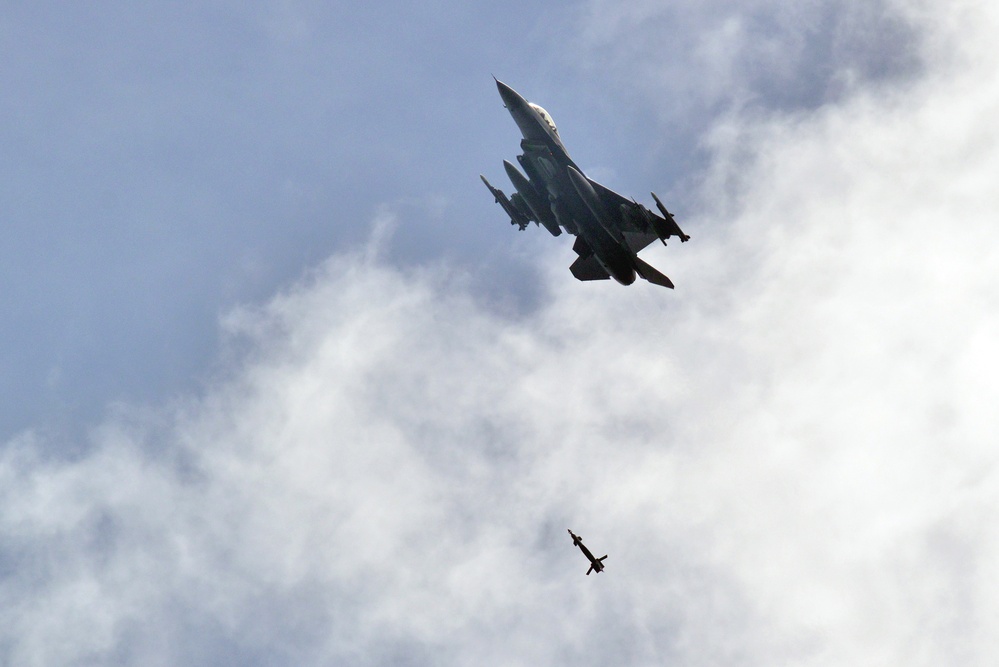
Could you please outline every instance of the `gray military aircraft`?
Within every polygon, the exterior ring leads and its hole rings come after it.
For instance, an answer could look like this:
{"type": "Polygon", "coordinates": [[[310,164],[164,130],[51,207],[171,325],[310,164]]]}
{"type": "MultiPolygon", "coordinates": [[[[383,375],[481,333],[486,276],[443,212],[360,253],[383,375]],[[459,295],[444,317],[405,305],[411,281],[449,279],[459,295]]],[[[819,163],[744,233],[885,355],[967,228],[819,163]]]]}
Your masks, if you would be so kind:
{"type": "Polygon", "coordinates": [[[582,538],[575,534],[569,529],[568,531],[572,538],[574,546],[579,547],[583,554],[587,557],[590,562],[590,567],[586,573],[587,576],[593,571],[599,572],[603,571],[604,567],[603,561],[608,557],[605,555],[600,558],[595,558],[585,545],[582,542],[582,538]]]}
{"type": "Polygon", "coordinates": [[[529,102],[504,83],[496,81],[501,97],[523,135],[521,146],[524,153],[517,158],[526,176],[507,160],[503,165],[517,192],[509,198],[480,175],[483,182],[511,219],[511,223],[524,230],[531,221],[543,226],[555,237],[564,231],[577,237],[573,249],[579,256],[569,269],[577,279],[583,281],[613,278],[625,286],[633,283],[637,275],[652,283],[671,288],[675,287],[670,279],[640,258],[637,253],[657,239],[663,241],[676,235],[683,243],[689,239],[656,195],[651,193],[662,216],[586,177],[568,155],[551,116],[541,107],[529,102]]]}

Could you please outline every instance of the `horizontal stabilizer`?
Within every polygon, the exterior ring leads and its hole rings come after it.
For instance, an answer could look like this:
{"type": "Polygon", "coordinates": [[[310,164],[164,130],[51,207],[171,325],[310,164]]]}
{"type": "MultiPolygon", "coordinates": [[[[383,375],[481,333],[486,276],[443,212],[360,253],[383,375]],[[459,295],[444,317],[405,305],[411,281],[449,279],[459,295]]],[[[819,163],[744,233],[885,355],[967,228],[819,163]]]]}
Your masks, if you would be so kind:
{"type": "Polygon", "coordinates": [[[642,278],[651,283],[673,289],[674,285],[669,278],[640,258],[636,256],[634,259],[636,266],[636,271],[642,278]]]}
{"type": "Polygon", "coordinates": [[[595,255],[590,254],[589,256],[580,256],[570,267],[571,272],[579,281],[608,280],[610,276],[597,259],[595,255]]]}
{"type": "Polygon", "coordinates": [[[593,251],[581,236],[577,236],[573,246],[573,251],[583,259],[592,255],[593,251]]]}

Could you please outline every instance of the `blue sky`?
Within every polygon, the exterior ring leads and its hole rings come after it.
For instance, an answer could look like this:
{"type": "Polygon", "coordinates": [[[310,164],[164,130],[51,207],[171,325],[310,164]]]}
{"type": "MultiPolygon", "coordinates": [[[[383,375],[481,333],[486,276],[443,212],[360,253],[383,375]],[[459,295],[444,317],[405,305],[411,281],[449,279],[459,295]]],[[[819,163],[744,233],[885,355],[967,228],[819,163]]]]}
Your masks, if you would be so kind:
{"type": "Polygon", "coordinates": [[[13,664],[412,665],[468,664],[994,664],[999,651],[990,629],[999,606],[995,509],[999,490],[990,416],[999,394],[991,349],[998,333],[996,236],[995,9],[977,2],[609,2],[337,6],[288,0],[178,8],[168,4],[103,3],[97,9],[28,2],[0,10],[0,196],[7,229],[0,251],[5,323],[0,330],[0,662],[13,664]],[[654,189],[676,213],[692,242],[646,251],[678,289],[574,282],[569,244],[534,228],[518,234],[477,179],[504,182],[501,161],[517,154],[518,131],[500,103],[491,74],[550,110],[573,157],[593,177],[642,202],[654,189]],[[608,557],[606,573],[589,578],[565,528],[608,557]]]}
{"type": "Polygon", "coordinates": [[[376,211],[387,205],[419,217],[419,231],[408,226],[398,231],[399,259],[410,262],[475,253],[488,265],[490,247],[504,239],[502,227],[476,224],[489,211],[471,185],[490,157],[494,162],[512,135],[496,111],[489,69],[544,71],[545,46],[540,33],[523,35],[516,46],[504,42],[508,32],[516,34],[520,10],[535,24],[547,17],[529,6],[489,9],[458,3],[436,7],[368,5],[331,7],[326,3],[217,3],[201,8],[178,8],[172,4],[105,3],[96,8],[66,8],[42,3],[4,11],[4,144],[7,148],[4,199],[11,225],[3,257],[11,311],[3,348],[19,350],[5,365],[5,434],[48,420],[90,420],[108,400],[161,399],[187,387],[215,354],[217,314],[239,302],[263,298],[336,250],[363,241],[376,211]],[[480,119],[491,110],[494,123],[484,134],[480,119]]]}
{"type": "Polygon", "coordinates": [[[392,242],[392,260],[403,264],[446,261],[467,267],[481,292],[525,308],[537,301],[537,277],[513,249],[519,243],[475,186],[478,172],[500,181],[499,161],[516,151],[517,130],[504,115],[488,75],[495,74],[543,101],[567,128],[576,158],[636,197],[652,189],[674,195],[669,205],[689,210],[689,189],[676,183],[695,178],[707,159],[700,145],[711,118],[737,107],[811,109],[835,89],[836,66],[883,79],[909,72],[916,59],[899,20],[881,22],[893,48],[877,50],[843,27],[851,15],[835,5],[794,22],[778,7],[684,6],[628,11],[606,31],[608,7],[576,3],[536,4],[343,5],[260,2],[179,8],[172,3],[105,3],[91,8],[29,2],[3,11],[3,189],[9,240],[2,245],[8,320],[3,330],[5,402],[0,417],[5,437],[32,426],[77,429],[98,419],[110,401],[156,403],[196,386],[217,354],[217,318],[235,304],[262,300],[331,253],[364,242],[375,212],[387,208],[406,216],[392,242]],[[763,30],[769,45],[754,45],[744,33],[763,30]],[[730,14],[743,24],[725,36],[730,14]]]}

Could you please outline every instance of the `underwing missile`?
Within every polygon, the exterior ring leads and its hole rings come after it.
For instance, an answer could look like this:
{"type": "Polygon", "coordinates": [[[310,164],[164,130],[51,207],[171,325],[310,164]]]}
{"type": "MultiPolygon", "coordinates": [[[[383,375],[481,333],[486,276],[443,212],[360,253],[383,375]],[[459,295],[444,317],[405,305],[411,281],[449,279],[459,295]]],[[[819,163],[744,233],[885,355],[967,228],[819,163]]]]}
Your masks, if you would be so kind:
{"type": "Polygon", "coordinates": [[[492,186],[483,175],[479,174],[482,181],[494,197],[496,202],[500,204],[505,211],[511,218],[511,224],[517,225],[522,232],[527,227],[530,221],[525,214],[516,207],[506,196],[502,191],[492,186]]]}
{"type": "Polygon", "coordinates": [[[550,206],[545,205],[533,184],[509,161],[503,160],[504,167],[512,183],[521,196],[533,215],[552,235],[557,237],[561,234],[561,230],[552,213],[550,206]]]}

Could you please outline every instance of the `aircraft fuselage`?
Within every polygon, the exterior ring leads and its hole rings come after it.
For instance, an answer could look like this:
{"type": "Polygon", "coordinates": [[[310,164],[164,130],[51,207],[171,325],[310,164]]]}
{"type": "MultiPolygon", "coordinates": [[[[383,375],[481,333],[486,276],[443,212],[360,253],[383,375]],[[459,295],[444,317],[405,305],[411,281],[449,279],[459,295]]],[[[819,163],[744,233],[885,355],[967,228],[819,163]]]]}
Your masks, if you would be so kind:
{"type": "MultiPolygon", "coordinates": [[[[636,279],[634,263],[622,239],[616,239],[613,235],[615,228],[609,212],[601,211],[599,198],[561,145],[552,143],[545,143],[548,150],[542,157],[528,158],[526,152],[521,164],[532,178],[544,181],[548,185],[549,203],[555,216],[559,220],[558,212],[554,209],[556,202],[562,202],[568,212],[572,227],[584,240],[608,274],[623,285],[631,285],[636,279]],[[580,177],[590,190],[581,194],[580,177]]],[[[541,135],[543,131],[536,127],[531,136],[541,135]]],[[[530,140],[526,139],[521,144],[529,144],[530,140]]],[[[564,226],[566,222],[562,217],[561,221],[564,226]]]]}

